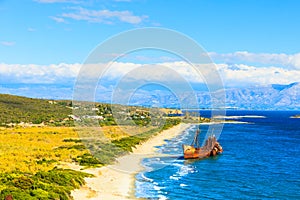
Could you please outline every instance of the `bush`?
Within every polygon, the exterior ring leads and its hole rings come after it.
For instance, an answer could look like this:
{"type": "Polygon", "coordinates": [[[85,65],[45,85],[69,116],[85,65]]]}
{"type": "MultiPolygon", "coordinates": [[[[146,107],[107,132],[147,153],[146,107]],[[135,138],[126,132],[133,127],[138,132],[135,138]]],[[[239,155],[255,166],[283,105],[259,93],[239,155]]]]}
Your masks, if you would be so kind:
{"type": "Polygon", "coordinates": [[[55,168],[51,170],[46,172],[39,172],[33,175],[31,174],[22,174],[21,172],[17,172],[9,174],[0,174],[0,188],[4,188],[0,192],[0,199],[4,199],[8,195],[12,195],[15,200],[25,200],[52,199],[69,200],[71,197],[71,191],[78,188],[85,183],[84,178],[87,177],[92,177],[92,175],[85,173],[72,170],[68,169],[61,169],[55,168]]]}
{"type": "Polygon", "coordinates": [[[84,154],[80,156],[79,156],[75,159],[74,160],[74,161],[79,163],[82,166],[98,166],[102,164],[104,164],[99,161],[99,160],[92,155],[87,153],[85,154],[84,154]]]}

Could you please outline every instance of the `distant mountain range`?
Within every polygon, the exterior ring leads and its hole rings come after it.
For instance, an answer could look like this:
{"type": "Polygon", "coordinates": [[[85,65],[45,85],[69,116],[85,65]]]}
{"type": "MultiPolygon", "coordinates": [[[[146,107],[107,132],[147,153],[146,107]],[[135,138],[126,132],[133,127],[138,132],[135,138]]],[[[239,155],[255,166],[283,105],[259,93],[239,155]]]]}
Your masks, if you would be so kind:
{"type": "MultiPolygon", "coordinates": [[[[225,88],[226,98],[226,107],[230,109],[245,109],[268,110],[300,110],[300,84],[299,82],[286,85],[282,85],[276,84],[264,86],[257,86],[245,88],[225,88]]],[[[198,90],[193,93],[189,92],[183,92],[175,96],[172,92],[159,90],[153,90],[149,91],[143,90],[139,90],[131,97],[129,103],[127,104],[134,105],[162,107],[183,108],[181,107],[207,108],[211,108],[211,97],[209,91],[202,91],[198,90]],[[198,104],[193,101],[197,97],[198,104]],[[179,98],[181,99],[181,105],[179,98]]],[[[0,85],[0,93],[5,93],[37,98],[58,99],[72,99],[72,85],[38,85],[36,84],[32,85],[28,84],[26,85],[18,84],[20,85],[8,86],[0,85]]],[[[97,93],[96,98],[97,101],[107,103],[111,103],[111,97],[112,93],[111,89],[106,88],[97,93]]]]}
{"type": "Polygon", "coordinates": [[[262,87],[256,87],[240,89],[226,89],[226,103],[228,107],[236,107],[242,109],[252,109],[275,110],[300,110],[300,83],[293,83],[288,85],[281,85],[275,84],[262,87]]]}
{"type": "MultiPolygon", "coordinates": [[[[282,85],[276,84],[265,86],[260,86],[245,88],[229,88],[225,89],[226,99],[226,108],[231,109],[245,109],[268,110],[300,110],[300,83],[293,83],[288,85],[282,85]]],[[[180,94],[182,99],[184,99],[184,105],[180,106],[177,98],[172,94],[165,94],[159,91],[155,91],[155,95],[153,94],[149,94],[143,90],[130,102],[135,105],[145,105],[149,106],[154,104],[155,106],[172,107],[186,107],[184,106],[193,107],[193,106],[198,107],[194,103],[189,101],[191,96],[196,94],[200,107],[201,108],[211,108],[211,97],[209,92],[205,91],[195,91],[195,94],[186,94],[184,93],[180,94]]]]}

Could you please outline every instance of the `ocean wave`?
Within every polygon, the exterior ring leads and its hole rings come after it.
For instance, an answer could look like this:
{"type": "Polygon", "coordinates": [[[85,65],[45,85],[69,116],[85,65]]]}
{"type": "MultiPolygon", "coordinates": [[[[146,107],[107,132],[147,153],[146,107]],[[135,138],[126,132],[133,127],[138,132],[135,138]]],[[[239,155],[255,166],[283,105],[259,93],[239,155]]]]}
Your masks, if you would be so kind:
{"type": "Polygon", "coordinates": [[[179,180],[181,178],[174,176],[170,176],[169,179],[174,180],[179,180]]]}
{"type": "Polygon", "coordinates": [[[149,182],[153,182],[153,179],[151,179],[147,177],[146,177],[144,173],[140,173],[141,179],[144,181],[149,182]]]}
{"type": "Polygon", "coordinates": [[[201,123],[201,125],[206,125],[221,124],[252,124],[250,122],[236,121],[217,121],[215,122],[211,122],[201,123]]]}
{"type": "Polygon", "coordinates": [[[160,195],[158,196],[159,200],[167,200],[168,198],[167,197],[163,195],[160,195]]]}
{"type": "Polygon", "coordinates": [[[155,192],[153,192],[153,183],[141,181],[136,180],[135,182],[136,192],[135,194],[137,198],[142,197],[146,197],[150,199],[152,199],[156,198],[157,200],[157,193],[155,192]]]}
{"type": "Polygon", "coordinates": [[[195,171],[195,169],[194,168],[190,166],[185,165],[183,166],[182,166],[178,172],[177,172],[180,177],[186,176],[188,174],[196,172],[195,171]]]}
{"type": "Polygon", "coordinates": [[[235,119],[250,118],[266,118],[266,116],[254,115],[250,115],[236,116],[224,116],[218,115],[220,116],[213,116],[214,119],[235,119]]]}
{"type": "Polygon", "coordinates": [[[177,166],[179,168],[177,172],[169,177],[169,179],[176,180],[178,181],[179,180],[183,177],[189,174],[197,172],[197,170],[196,170],[192,167],[190,166],[182,165],[174,163],[173,166],[177,166]]]}
{"type": "Polygon", "coordinates": [[[188,185],[182,183],[181,182],[180,187],[187,187],[188,185]]]}
{"type": "Polygon", "coordinates": [[[183,167],[185,165],[181,164],[175,162],[171,164],[174,166],[177,167],[183,167]]]}
{"type": "MultiPolygon", "coordinates": [[[[144,174],[155,181],[142,183],[139,188],[135,190],[140,198],[157,200],[159,199],[176,199],[180,200],[189,199],[227,199],[233,196],[242,199],[265,198],[270,198],[274,197],[274,191],[279,197],[299,199],[298,188],[299,173],[295,173],[295,170],[291,170],[291,166],[297,166],[299,159],[294,156],[297,148],[290,148],[290,151],[281,151],[288,143],[291,147],[295,146],[299,128],[295,120],[289,119],[294,113],[286,113],[282,116],[277,113],[273,115],[266,113],[267,118],[266,123],[256,123],[256,126],[239,125],[225,126],[221,143],[231,147],[221,156],[200,160],[187,161],[182,158],[176,160],[175,155],[163,155],[160,159],[165,161],[171,165],[159,170],[144,174]],[[252,154],[249,158],[249,151],[259,152],[265,148],[269,149],[265,153],[267,157],[257,153],[252,154]],[[232,137],[242,137],[243,139],[237,141],[232,137]],[[239,151],[239,146],[243,146],[245,151],[239,151]],[[154,190],[154,185],[158,187],[159,191],[154,190]],[[266,183],[263,179],[270,180],[266,183]],[[272,136],[271,141],[267,140],[272,136]],[[163,190],[159,187],[165,187],[163,190]],[[276,147],[273,146],[275,141],[276,147]],[[280,119],[284,116],[284,120],[280,119]],[[171,159],[174,159],[173,164],[171,159]],[[288,162],[293,159],[293,162],[288,162]],[[280,165],[277,164],[281,161],[280,165]],[[251,145],[248,145],[250,141],[251,145]],[[250,159],[244,159],[246,157],[250,159]],[[267,158],[272,157],[272,159],[267,158]]],[[[181,147],[179,140],[185,137],[179,135],[176,139],[168,142],[165,147],[173,150],[177,143],[181,147]]],[[[195,128],[191,128],[191,134],[187,131],[182,134],[186,134],[187,136],[183,143],[189,143],[193,137],[195,128]]],[[[209,127],[203,125],[202,130],[205,134],[209,127]]],[[[238,121],[248,121],[253,120],[244,118],[238,121]]],[[[171,152],[176,153],[182,157],[182,151],[178,152],[171,152]]],[[[245,115],[247,114],[237,113],[235,115],[245,115]]],[[[261,112],[256,115],[264,115],[261,112]]],[[[231,121],[227,123],[237,123],[231,121]]],[[[255,118],[252,123],[255,123],[255,118]]]]}
{"type": "Polygon", "coordinates": [[[153,189],[157,191],[161,191],[160,190],[165,188],[166,187],[161,187],[154,184],[153,189]]]}

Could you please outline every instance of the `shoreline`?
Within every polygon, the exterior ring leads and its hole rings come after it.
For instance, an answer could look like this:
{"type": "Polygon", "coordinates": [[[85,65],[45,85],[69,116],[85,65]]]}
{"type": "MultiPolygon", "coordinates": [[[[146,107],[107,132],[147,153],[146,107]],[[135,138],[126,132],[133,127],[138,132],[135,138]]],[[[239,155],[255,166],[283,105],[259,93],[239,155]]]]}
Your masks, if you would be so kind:
{"type": "Polygon", "coordinates": [[[141,165],[141,160],[144,158],[150,157],[158,155],[156,146],[160,146],[164,144],[166,139],[171,139],[181,134],[185,130],[191,126],[191,124],[180,123],[180,124],[173,127],[167,130],[165,130],[150,138],[142,144],[136,146],[130,154],[117,158],[117,163],[112,165],[104,166],[99,168],[95,168],[80,170],[81,166],[73,164],[69,164],[66,166],[72,169],[77,170],[89,173],[94,175],[96,177],[90,178],[85,178],[86,184],[79,189],[73,190],[71,194],[75,200],[90,199],[88,200],[111,199],[137,199],[135,196],[135,175],[144,169],[141,165]]]}

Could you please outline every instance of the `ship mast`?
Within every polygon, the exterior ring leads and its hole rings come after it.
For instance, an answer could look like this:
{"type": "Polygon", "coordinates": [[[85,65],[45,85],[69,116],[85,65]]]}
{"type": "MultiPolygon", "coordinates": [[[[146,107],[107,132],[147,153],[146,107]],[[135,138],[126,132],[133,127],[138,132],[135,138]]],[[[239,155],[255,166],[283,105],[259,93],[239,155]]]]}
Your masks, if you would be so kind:
{"type": "Polygon", "coordinates": [[[197,148],[200,148],[198,137],[199,136],[201,132],[200,127],[200,113],[199,116],[199,122],[198,129],[197,129],[193,140],[191,144],[191,146],[193,146],[197,148]]]}

